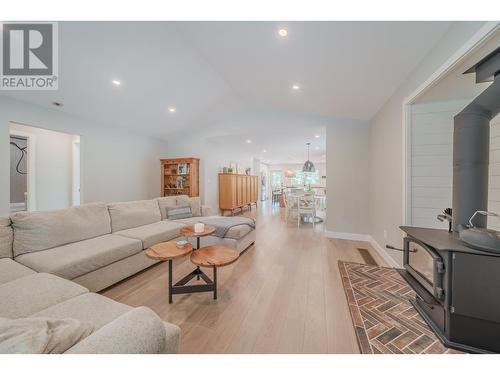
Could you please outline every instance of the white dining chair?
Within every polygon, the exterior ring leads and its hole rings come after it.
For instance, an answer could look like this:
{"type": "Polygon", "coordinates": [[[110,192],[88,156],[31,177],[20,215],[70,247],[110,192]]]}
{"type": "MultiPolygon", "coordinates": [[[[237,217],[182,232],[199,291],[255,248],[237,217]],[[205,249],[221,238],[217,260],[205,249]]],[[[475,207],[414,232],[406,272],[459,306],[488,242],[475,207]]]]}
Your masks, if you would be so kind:
{"type": "Polygon", "coordinates": [[[297,224],[300,228],[300,220],[302,215],[311,216],[312,220],[313,228],[315,227],[316,211],[316,204],[314,194],[303,194],[298,197],[298,220],[297,224]]]}
{"type": "Polygon", "coordinates": [[[298,196],[291,194],[286,194],[284,195],[285,203],[285,219],[288,223],[290,216],[292,216],[294,212],[298,214],[298,196]]]}

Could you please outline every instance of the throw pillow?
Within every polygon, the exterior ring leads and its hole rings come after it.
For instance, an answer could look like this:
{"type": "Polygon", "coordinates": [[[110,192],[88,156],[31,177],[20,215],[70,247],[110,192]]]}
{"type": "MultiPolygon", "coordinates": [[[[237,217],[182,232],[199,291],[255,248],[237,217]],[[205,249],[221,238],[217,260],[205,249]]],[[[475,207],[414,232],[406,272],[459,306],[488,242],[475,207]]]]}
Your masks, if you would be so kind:
{"type": "Polygon", "coordinates": [[[162,219],[163,220],[167,218],[167,212],[166,214],[167,207],[174,207],[179,203],[176,203],[176,197],[174,196],[168,196],[166,197],[161,197],[157,199],[158,201],[162,219]]]}
{"type": "Polygon", "coordinates": [[[201,204],[200,197],[190,197],[186,195],[180,195],[176,197],[176,204],[179,205],[190,205],[192,214],[193,216],[197,217],[201,216],[201,204]]]}
{"type": "Polygon", "coordinates": [[[177,205],[179,206],[171,207],[167,207],[166,209],[167,215],[167,219],[170,220],[182,219],[186,218],[190,218],[193,216],[191,211],[191,207],[188,205],[177,205]]]}

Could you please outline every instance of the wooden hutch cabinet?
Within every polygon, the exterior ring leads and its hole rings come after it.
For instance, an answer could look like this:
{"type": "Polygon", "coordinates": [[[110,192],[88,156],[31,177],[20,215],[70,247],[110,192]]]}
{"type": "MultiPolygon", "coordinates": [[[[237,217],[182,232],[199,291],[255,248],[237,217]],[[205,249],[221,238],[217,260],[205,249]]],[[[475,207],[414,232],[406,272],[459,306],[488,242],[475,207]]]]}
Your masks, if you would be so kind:
{"type": "Polygon", "coordinates": [[[187,195],[191,197],[195,197],[199,196],[199,159],[195,158],[177,158],[173,159],[161,159],[161,196],[183,195],[187,195]]]}
{"type": "Polygon", "coordinates": [[[222,214],[226,211],[230,211],[232,215],[234,210],[239,209],[243,210],[245,206],[251,207],[252,204],[257,205],[258,197],[258,176],[254,176],[226,173],[219,173],[219,207],[222,214]]]}

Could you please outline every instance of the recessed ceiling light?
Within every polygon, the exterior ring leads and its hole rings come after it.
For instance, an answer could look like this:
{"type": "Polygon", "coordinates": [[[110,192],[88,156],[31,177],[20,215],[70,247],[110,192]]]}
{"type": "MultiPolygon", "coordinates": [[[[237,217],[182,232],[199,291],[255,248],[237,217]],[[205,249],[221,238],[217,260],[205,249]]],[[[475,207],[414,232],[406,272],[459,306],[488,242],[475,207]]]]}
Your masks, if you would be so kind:
{"type": "Polygon", "coordinates": [[[320,136],[321,135],[317,134],[313,136],[316,138],[320,138],[320,136]]]}
{"type": "Polygon", "coordinates": [[[176,111],[177,110],[173,107],[171,107],[168,109],[170,113],[175,113],[176,111]]]}
{"type": "Polygon", "coordinates": [[[288,33],[287,29],[283,28],[281,28],[282,29],[279,29],[278,33],[281,37],[285,37],[289,34],[288,33]]]}
{"type": "Polygon", "coordinates": [[[248,139],[246,141],[247,144],[251,144],[252,142],[252,140],[248,139]]]}
{"type": "Polygon", "coordinates": [[[120,86],[121,84],[122,83],[118,80],[112,80],[112,83],[117,86],[120,86]]]}
{"type": "Polygon", "coordinates": [[[265,153],[268,151],[265,149],[263,149],[262,152],[265,153]]]}
{"type": "Polygon", "coordinates": [[[300,86],[298,84],[294,84],[293,86],[292,84],[292,88],[295,92],[296,91],[300,90],[300,86]]]}

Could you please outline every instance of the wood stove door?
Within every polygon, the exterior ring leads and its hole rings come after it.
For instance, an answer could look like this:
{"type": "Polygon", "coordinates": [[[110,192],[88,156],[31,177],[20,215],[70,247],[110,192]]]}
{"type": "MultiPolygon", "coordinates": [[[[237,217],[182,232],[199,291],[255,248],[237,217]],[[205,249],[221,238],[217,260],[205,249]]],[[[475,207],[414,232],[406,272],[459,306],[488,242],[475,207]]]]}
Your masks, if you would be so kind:
{"type": "Polygon", "coordinates": [[[420,241],[413,238],[406,237],[404,241],[404,266],[411,275],[430,293],[437,299],[442,300],[444,296],[443,285],[444,264],[440,256],[431,248],[420,241]]]}

